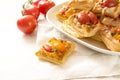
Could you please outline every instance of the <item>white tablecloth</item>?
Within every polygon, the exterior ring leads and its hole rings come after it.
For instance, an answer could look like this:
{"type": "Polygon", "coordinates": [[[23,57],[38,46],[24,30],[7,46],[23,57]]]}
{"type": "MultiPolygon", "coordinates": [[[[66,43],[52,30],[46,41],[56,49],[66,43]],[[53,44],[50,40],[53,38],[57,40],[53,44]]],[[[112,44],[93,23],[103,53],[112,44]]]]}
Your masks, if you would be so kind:
{"type": "Polygon", "coordinates": [[[108,78],[110,79],[111,77],[115,79],[116,76],[116,80],[119,76],[120,77],[120,60],[119,56],[114,56],[101,53],[94,51],[76,42],[72,40],[68,37],[61,33],[57,30],[51,25],[49,23],[41,24],[43,23],[39,24],[37,36],[37,43],[38,47],[40,46],[52,37],[56,37],[56,38],[69,40],[73,42],[76,46],[76,47],[73,53],[67,60],[65,64],[61,66],[52,64],[48,62],[39,61],[41,62],[39,63],[44,63],[44,65],[42,65],[43,70],[45,71],[41,77],[41,79],[48,79],[55,80],[56,78],[59,79],[79,79],[81,80],[83,78],[89,79],[93,78],[92,79],[97,77],[99,80],[99,78],[103,78],[108,80],[108,78]],[[49,75],[48,77],[44,77],[47,75],[49,75]]]}

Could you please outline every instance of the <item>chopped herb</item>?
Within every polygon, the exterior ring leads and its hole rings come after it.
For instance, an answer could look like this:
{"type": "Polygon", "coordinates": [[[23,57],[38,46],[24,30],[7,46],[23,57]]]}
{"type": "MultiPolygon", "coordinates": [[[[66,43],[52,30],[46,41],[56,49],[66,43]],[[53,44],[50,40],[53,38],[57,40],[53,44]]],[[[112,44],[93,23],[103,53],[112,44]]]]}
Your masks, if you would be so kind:
{"type": "Polygon", "coordinates": [[[54,48],[53,51],[55,53],[57,53],[57,49],[54,48]]]}
{"type": "Polygon", "coordinates": [[[115,32],[110,34],[112,35],[113,36],[117,33],[115,32]]]}
{"type": "Polygon", "coordinates": [[[63,43],[63,40],[60,40],[61,43],[63,43]]]}

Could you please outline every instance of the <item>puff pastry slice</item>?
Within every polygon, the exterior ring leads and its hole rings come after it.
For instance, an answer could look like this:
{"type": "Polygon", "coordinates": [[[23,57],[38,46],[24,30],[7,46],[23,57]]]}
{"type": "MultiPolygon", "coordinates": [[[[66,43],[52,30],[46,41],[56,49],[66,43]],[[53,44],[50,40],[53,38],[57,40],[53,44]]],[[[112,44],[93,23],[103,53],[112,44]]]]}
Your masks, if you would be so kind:
{"type": "Polygon", "coordinates": [[[76,17],[77,15],[78,17],[78,14],[74,14],[67,19],[69,20],[66,20],[62,27],[63,30],[72,35],[78,38],[90,37],[95,35],[103,26],[98,20],[98,23],[94,25],[95,24],[83,24],[79,23],[79,22],[76,17]]]}
{"type": "Polygon", "coordinates": [[[102,41],[103,41],[107,48],[113,51],[118,51],[119,53],[120,49],[120,33],[115,31],[117,31],[117,29],[120,29],[120,27],[113,27],[111,28],[107,28],[103,30],[100,32],[102,41]]]}
{"type": "Polygon", "coordinates": [[[111,7],[104,7],[102,6],[103,2],[103,0],[99,0],[94,6],[92,10],[95,14],[96,13],[103,15],[101,16],[106,16],[114,18],[118,18],[120,14],[120,1],[116,0],[114,1],[116,1],[116,5],[111,7]]]}
{"type": "Polygon", "coordinates": [[[36,52],[36,56],[40,59],[41,59],[51,62],[55,64],[63,64],[69,55],[71,54],[75,47],[73,43],[67,40],[58,39],[54,38],[50,38],[52,39],[48,40],[48,42],[47,42],[43,45],[41,49],[36,52]]]}

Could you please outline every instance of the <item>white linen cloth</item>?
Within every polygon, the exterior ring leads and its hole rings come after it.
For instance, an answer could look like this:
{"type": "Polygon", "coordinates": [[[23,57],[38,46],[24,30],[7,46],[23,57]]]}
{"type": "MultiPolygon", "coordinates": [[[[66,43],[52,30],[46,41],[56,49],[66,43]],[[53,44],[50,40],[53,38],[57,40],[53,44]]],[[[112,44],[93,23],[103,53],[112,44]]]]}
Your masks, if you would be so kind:
{"type": "Polygon", "coordinates": [[[64,65],[61,65],[63,66],[53,64],[46,61],[39,60],[41,61],[38,62],[44,64],[40,67],[40,71],[42,70],[43,72],[41,76],[40,75],[40,80],[61,80],[68,79],[75,80],[73,79],[82,80],[82,79],[89,80],[97,80],[101,79],[108,80],[112,79],[115,80],[120,79],[120,60],[119,56],[115,55],[109,55],[97,52],[90,49],[82,45],[81,44],[74,41],[68,37],[61,33],[53,27],[53,26],[46,22],[40,22],[39,26],[38,24],[37,39],[37,43],[38,49],[39,49],[41,45],[47,41],[49,39],[53,37],[60,38],[60,39],[64,39],[72,41],[75,45],[76,47],[74,51],[68,58],[64,65]]]}

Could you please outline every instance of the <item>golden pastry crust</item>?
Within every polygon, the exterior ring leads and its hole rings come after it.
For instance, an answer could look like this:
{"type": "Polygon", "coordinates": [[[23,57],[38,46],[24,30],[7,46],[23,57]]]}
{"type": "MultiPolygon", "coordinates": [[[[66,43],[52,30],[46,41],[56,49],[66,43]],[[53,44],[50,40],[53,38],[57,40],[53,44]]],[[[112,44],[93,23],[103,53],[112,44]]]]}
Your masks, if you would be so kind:
{"type": "Polygon", "coordinates": [[[102,42],[102,37],[101,39],[100,31],[98,31],[95,35],[91,37],[92,39],[102,42]]]}
{"type": "Polygon", "coordinates": [[[91,10],[95,4],[98,0],[72,0],[70,1],[65,5],[56,13],[56,17],[57,17],[59,21],[63,22],[69,18],[70,15],[71,17],[71,15],[79,12],[83,10],[91,10]]]}
{"type": "Polygon", "coordinates": [[[71,15],[76,13],[80,11],[79,9],[75,9],[71,7],[65,6],[64,6],[60,9],[61,10],[56,13],[56,17],[57,17],[59,21],[63,22],[69,18],[70,15],[71,17],[71,15]]]}
{"type": "MultiPolygon", "coordinates": [[[[111,27],[113,28],[108,28],[103,30],[100,32],[102,41],[103,41],[107,48],[113,51],[118,51],[119,53],[120,49],[120,34],[119,34],[115,32],[117,28],[117,27],[111,27]]],[[[118,27],[118,28],[119,28],[120,27],[118,27]]]]}
{"type": "Polygon", "coordinates": [[[84,10],[90,10],[94,7],[95,3],[99,1],[100,0],[71,0],[71,2],[70,0],[68,4],[69,6],[70,7],[71,7],[75,9],[84,10]]]}
{"type": "Polygon", "coordinates": [[[94,6],[92,10],[92,12],[99,14],[103,15],[101,16],[106,16],[114,18],[118,18],[118,17],[120,14],[120,2],[118,1],[116,6],[114,7],[109,7],[111,8],[107,7],[102,7],[102,0],[99,0],[94,6]]]}
{"type": "Polygon", "coordinates": [[[116,26],[120,26],[120,18],[115,19],[110,17],[103,17],[105,18],[101,19],[101,23],[105,24],[104,25],[118,27],[116,26]]]}
{"type": "Polygon", "coordinates": [[[95,35],[103,26],[99,21],[98,23],[94,25],[90,24],[91,25],[87,24],[80,24],[76,18],[74,17],[78,14],[74,14],[67,19],[69,20],[66,20],[62,27],[63,30],[72,35],[78,38],[90,37],[95,35]]]}
{"type": "Polygon", "coordinates": [[[51,62],[57,64],[63,64],[69,55],[71,54],[75,47],[73,43],[69,41],[65,40],[58,39],[54,38],[50,39],[47,43],[44,44],[40,50],[36,52],[36,56],[38,56],[38,58],[51,62]],[[52,51],[48,50],[45,50],[47,49],[43,47],[46,45],[48,45],[52,47],[52,51]]]}

